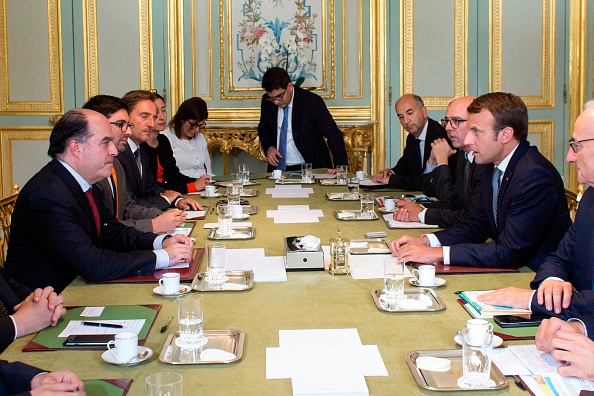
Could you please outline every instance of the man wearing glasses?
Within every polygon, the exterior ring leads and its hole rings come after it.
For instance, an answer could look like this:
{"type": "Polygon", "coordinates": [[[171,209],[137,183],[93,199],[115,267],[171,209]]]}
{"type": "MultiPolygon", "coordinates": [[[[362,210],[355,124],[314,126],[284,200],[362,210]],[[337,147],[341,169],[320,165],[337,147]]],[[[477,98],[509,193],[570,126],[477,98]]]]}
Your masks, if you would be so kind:
{"type": "Polygon", "coordinates": [[[528,129],[528,119],[527,108],[521,98],[512,94],[497,92],[483,95],[475,99],[468,108],[468,127],[470,131],[464,141],[472,151],[477,164],[488,164],[484,171],[480,204],[472,210],[470,218],[448,229],[419,237],[404,236],[390,243],[393,253],[409,261],[427,263],[441,262],[445,265],[488,267],[515,267],[526,265],[536,271],[548,255],[555,250],[571,223],[562,179],[555,167],[527,141],[528,129]]]}
{"type": "Polygon", "coordinates": [[[428,224],[436,224],[443,228],[450,227],[469,217],[471,204],[479,202],[482,183],[482,176],[485,165],[475,163],[471,150],[464,142],[465,138],[468,133],[467,122],[467,108],[475,97],[468,96],[456,99],[450,103],[446,111],[445,118],[441,120],[441,124],[446,130],[452,145],[457,150],[453,150],[446,139],[436,139],[431,145],[432,149],[423,178],[423,190],[424,194],[438,198],[439,202],[432,204],[429,209],[409,200],[401,200],[397,202],[399,208],[394,214],[394,219],[407,222],[416,221],[428,224]],[[453,173],[447,163],[452,156],[457,168],[453,173]]]}
{"type": "Polygon", "coordinates": [[[293,85],[288,74],[284,69],[277,67],[272,67],[264,75],[262,81],[262,87],[267,92],[263,95],[258,133],[262,148],[266,156],[269,170],[279,169],[283,171],[300,170],[303,162],[312,163],[312,168],[324,168],[333,169],[340,165],[349,165],[344,142],[343,133],[339,130],[324,102],[318,95],[293,85]],[[331,159],[328,147],[332,153],[331,159]]]}

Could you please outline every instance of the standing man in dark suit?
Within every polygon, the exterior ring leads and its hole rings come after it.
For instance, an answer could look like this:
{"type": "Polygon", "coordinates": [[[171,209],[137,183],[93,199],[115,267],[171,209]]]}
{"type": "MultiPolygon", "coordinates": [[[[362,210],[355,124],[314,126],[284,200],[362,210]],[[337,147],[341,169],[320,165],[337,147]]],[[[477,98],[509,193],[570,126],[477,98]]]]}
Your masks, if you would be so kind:
{"type": "Polygon", "coordinates": [[[554,166],[527,142],[528,124],[527,109],[523,101],[515,95],[498,92],[483,95],[475,99],[468,108],[468,127],[470,131],[466,137],[465,142],[473,152],[477,164],[489,164],[484,172],[482,190],[482,205],[473,210],[470,218],[448,229],[419,237],[404,236],[390,243],[393,253],[410,261],[424,263],[442,262],[446,264],[486,267],[514,267],[525,265],[536,271],[548,254],[555,250],[571,223],[562,179],[554,166]]]}
{"type": "Polygon", "coordinates": [[[339,165],[349,165],[345,147],[343,134],[338,128],[322,99],[317,95],[293,85],[288,74],[284,69],[277,67],[272,67],[263,75],[262,86],[266,92],[263,96],[261,104],[261,114],[258,129],[258,133],[262,148],[267,158],[269,171],[274,169],[287,170],[301,170],[300,164],[305,162],[312,163],[313,168],[326,168],[333,169],[339,165]],[[331,159],[328,147],[332,153],[331,159]]]}
{"type": "Polygon", "coordinates": [[[117,158],[125,170],[129,195],[137,202],[144,206],[157,208],[163,210],[169,207],[181,209],[188,209],[197,210],[202,208],[198,202],[189,198],[184,198],[178,191],[166,190],[158,185],[150,170],[148,156],[144,150],[139,146],[148,140],[153,126],[157,117],[157,107],[154,102],[157,97],[152,92],[144,90],[135,90],[127,93],[122,99],[129,109],[130,120],[133,126],[132,131],[124,150],[118,154],[117,158]]]}
{"type": "MultiPolygon", "coordinates": [[[[408,133],[403,155],[392,169],[387,168],[382,170],[373,177],[374,181],[386,184],[391,188],[419,191],[423,189],[422,176],[431,152],[431,144],[438,138],[447,139],[446,131],[439,123],[429,118],[422,99],[418,95],[406,94],[399,98],[395,105],[397,115],[402,126],[408,133]]],[[[449,162],[452,166],[456,164],[449,162]]]]}
{"type": "Polygon", "coordinates": [[[154,271],[191,259],[192,242],[186,235],[168,236],[142,232],[122,224],[108,212],[102,203],[102,194],[96,189],[92,189],[92,184],[110,176],[114,157],[117,153],[111,126],[104,116],[94,111],[85,109],[75,109],[66,113],[54,127],[50,136],[49,154],[53,159],[29,180],[18,197],[12,217],[11,234],[5,266],[6,274],[11,276],[18,282],[30,288],[53,286],[58,293],[79,275],[90,281],[102,281],[135,275],[151,275],[154,271]]]}
{"type": "Polygon", "coordinates": [[[87,394],[84,391],[84,383],[72,371],[62,371],[48,372],[20,362],[8,362],[4,360],[0,360],[0,395],[27,395],[38,396],[51,395],[58,396],[62,395],[67,396],[83,396],[87,394]]]}
{"type": "Polygon", "coordinates": [[[449,104],[442,125],[446,130],[452,145],[457,150],[453,150],[445,139],[437,139],[431,144],[432,148],[423,179],[423,192],[427,195],[438,198],[439,202],[433,204],[428,208],[409,200],[399,200],[397,204],[399,208],[394,214],[394,219],[407,222],[416,221],[427,224],[436,224],[443,228],[450,227],[469,217],[472,203],[479,203],[482,184],[482,176],[485,165],[475,163],[472,153],[464,143],[465,138],[468,133],[467,122],[468,115],[467,108],[475,97],[468,96],[456,99],[449,104]],[[456,162],[456,171],[453,176],[448,163],[450,156],[456,162]]]}

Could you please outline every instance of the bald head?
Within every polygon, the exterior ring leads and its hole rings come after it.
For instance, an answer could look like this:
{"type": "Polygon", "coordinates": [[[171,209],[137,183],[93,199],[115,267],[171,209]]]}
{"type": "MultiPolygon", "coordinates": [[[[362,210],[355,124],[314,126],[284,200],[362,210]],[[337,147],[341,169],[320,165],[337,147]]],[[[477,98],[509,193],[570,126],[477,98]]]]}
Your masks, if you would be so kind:
{"type": "Polygon", "coordinates": [[[571,139],[573,142],[568,150],[566,160],[571,163],[574,163],[577,171],[577,179],[579,183],[585,183],[590,186],[594,186],[594,106],[589,104],[576,120],[573,133],[571,139]]]}
{"type": "Polygon", "coordinates": [[[467,108],[475,98],[474,96],[466,96],[454,100],[449,105],[446,111],[444,122],[446,123],[445,128],[454,148],[460,148],[464,149],[464,140],[468,132],[467,123],[466,121],[468,114],[467,108]]]}
{"type": "Polygon", "coordinates": [[[395,109],[399,120],[402,126],[405,130],[416,138],[421,134],[428,119],[427,111],[422,100],[418,95],[410,94],[406,94],[398,99],[395,105],[395,109]]]}

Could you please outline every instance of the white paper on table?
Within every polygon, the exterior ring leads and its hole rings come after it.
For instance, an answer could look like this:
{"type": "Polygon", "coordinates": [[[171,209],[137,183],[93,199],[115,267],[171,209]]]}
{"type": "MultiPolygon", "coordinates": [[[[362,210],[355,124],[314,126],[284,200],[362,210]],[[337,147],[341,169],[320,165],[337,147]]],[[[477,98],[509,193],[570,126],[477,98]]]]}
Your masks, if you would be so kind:
{"type": "Polygon", "coordinates": [[[374,181],[370,179],[365,179],[367,180],[361,180],[360,182],[360,186],[387,186],[387,184],[379,182],[374,182],[374,181]]]}
{"type": "Polygon", "coordinates": [[[226,249],[225,256],[225,262],[232,261],[236,259],[243,259],[249,257],[265,257],[265,252],[264,248],[241,248],[239,249],[226,249]]]}
{"type": "Polygon", "coordinates": [[[192,230],[192,228],[190,228],[178,227],[173,230],[173,234],[175,235],[178,234],[182,234],[188,236],[189,236],[192,230]]]}
{"type": "Polygon", "coordinates": [[[71,320],[66,327],[57,337],[67,337],[73,334],[93,335],[94,334],[116,334],[129,331],[137,333],[140,333],[147,319],[141,319],[127,320],[121,319],[119,320],[97,320],[97,322],[122,325],[122,328],[116,328],[93,326],[87,326],[83,325],[83,321],[77,320],[71,320]]]}
{"type": "Polygon", "coordinates": [[[189,220],[205,216],[206,214],[207,213],[203,210],[199,211],[190,210],[186,210],[188,211],[185,211],[186,215],[186,220],[189,220]]]}
{"type": "Polygon", "coordinates": [[[558,374],[554,375],[548,375],[542,377],[550,389],[553,390],[553,394],[558,395],[578,395],[581,390],[594,390],[594,382],[586,380],[581,379],[576,377],[564,377],[558,374]]]}
{"type": "Polygon", "coordinates": [[[531,373],[525,365],[507,348],[494,348],[492,351],[492,361],[500,370],[504,376],[521,375],[531,375],[531,373]]]}
{"type": "Polygon", "coordinates": [[[302,189],[301,185],[280,185],[273,188],[266,188],[266,194],[269,195],[273,194],[277,192],[283,192],[298,191],[302,190],[302,189]]]}
{"type": "MultiPolygon", "coordinates": [[[[243,222],[233,222],[232,227],[235,226],[250,227],[252,226],[252,222],[245,222],[241,221],[243,222]]],[[[216,223],[204,223],[203,228],[203,229],[207,229],[218,228],[218,222],[214,222],[216,223]]]]}
{"type": "MultiPolygon", "coordinates": [[[[353,279],[383,279],[384,275],[384,270],[383,259],[393,257],[391,254],[374,254],[372,255],[349,255],[349,260],[350,272],[353,279]]],[[[405,266],[404,273],[404,278],[409,278],[413,276],[409,269],[405,266]]]]}
{"type": "Polygon", "coordinates": [[[384,220],[388,222],[388,227],[391,229],[433,229],[440,227],[437,225],[425,224],[418,222],[404,222],[393,219],[393,213],[389,213],[383,215],[384,220]]]}
{"type": "Polygon", "coordinates": [[[279,346],[283,348],[288,347],[314,347],[337,346],[361,346],[362,344],[358,332],[356,328],[346,328],[344,329],[314,329],[292,330],[279,330],[279,346]]]}
{"type": "Polygon", "coordinates": [[[523,375],[519,377],[523,382],[527,391],[529,388],[529,391],[532,395],[537,396],[550,396],[550,393],[545,393],[545,391],[541,387],[537,381],[535,377],[531,376],[523,375]]]}
{"type": "Polygon", "coordinates": [[[321,174],[315,173],[313,175],[314,179],[318,180],[319,179],[334,179],[337,177],[336,174],[332,175],[330,175],[326,173],[321,174]]]}
{"type": "Polygon", "coordinates": [[[528,368],[533,375],[557,375],[557,368],[561,366],[562,364],[554,360],[551,354],[547,352],[542,352],[537,350],[535,344],[528,344],[524,345],[512,345],[508,347],[509,351],[527,368],[528,368]]]}
{"type": "Polygon", "coordinates": [[[309,193],[306,192],[302,190],[297,190],[299,191],[290,191],[274,192],[271,197],[279,199],[280,198],[309,198],[309,193]]]}
{"type": "Polygon", "coordinates": [[[190,262],[189,261],[185,261],[183,262],[179,262],[164,269],[174,269],[185,268],[189,268],[190,264],[190,262]]]}
{"type": "Polygon", "coordinates": [[[312,223],[319,223],[319,217],[313,214],[309,213],[307,214],[303,213],[299,214],[299,212],[295,211],[287,211],[286,214],[279,214],[274,217],[274,224],[289,224],[312,223]]]}
{"type": "Polygon", "coordinates": [[[97,317],[101,315],[105,307],[104,306],[100,306],[96,307],[97,306],[93,307],[85,307],[83,311],[80,315],[82,317],[97,317]]]}
{"type": "Polygon", "coordinates": [[[284,256],[271,256],[269,257],[244,257],[240,260],[226,260],[225,271],[241,270],[252,270],[254,274],[254,282],[276,282],[287,281],[284,256]]]}
{"type": "Polygon", "coordinates": [[[277,210],[299,210],[306,211],[310,210],[309,205],[278,205],[277,208],[277,210]]]}
{"type": "Polygon", "coordinates": [[[324,373],[329,376],[343,373],[346,367],[355,374],[367,376],[388,376],[388,373],[378,349],[376,345],[364,345],[360,346],[318,347],[311,348],[307,347],[293,348],[266,348],[266,379],[273,379],[290,378],[297,375],[324,373]]]}
{"type": "Polygon", "coordinates": [[[291,216],[295,215],[300,216],[307,216],[324,217],[323,211],[320,209],[312,209],[300,210],[294,209],[296,210],[266,210],[266,218],[273,218],[279,216],[291,216]]]}
{"type": "Polygon", "coordinates": [[[312,396],[331,395],[354,396],[367,396],[369,393],[364,376],[355,373],[343,372],[342,373],[329,376],[325,373],[309,374],[297,374],[292,377],[292,384],[293,396],[312,396]]]}

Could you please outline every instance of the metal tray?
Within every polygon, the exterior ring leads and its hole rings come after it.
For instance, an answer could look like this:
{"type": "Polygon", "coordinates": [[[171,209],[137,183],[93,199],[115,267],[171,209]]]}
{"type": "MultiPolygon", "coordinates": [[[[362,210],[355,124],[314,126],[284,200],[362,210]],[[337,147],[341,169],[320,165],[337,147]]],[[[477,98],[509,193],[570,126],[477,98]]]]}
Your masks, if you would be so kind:
{"type": "Polygon", "coordinates": [[[242,359],[243,348],[245,335],[242,331],[229,329],[231,330],[204,330],[204,335],[209,341],[201,347],[194,349],[182,348],[178,347],[175,341],[179,336],[179,332],[172,333],[167,338],[159,356],[161,362],[175,365],[182,364],[226,364],[235,362],[242,359]],[[200,359],[200,354],[206,349],[218,349],[235,354],[235,358],[227,360],[213,361],[204,361],[200,359]]]}
{"type": "Polygon", "coordinates": [[[326,193],[326,196],[328,200],[335,201],[360,201],[360,198],[358,193],[356,197],[351,197],[349,193],[347,192],[345,193],[326,193]]]}
{"type": "Polygon", "coordinates": [[[230,285],[230,287],[222,286],[224,287],[218,288],[212,287],[209,282],[206,281],[206,273],[196,273],[191,285],[192,289],[201,292],[225,292],[244,291],[252,289],[254,276],[253,271],[231,271],[224,273],[229,280],[226,280],[225,285],[230,285]]]}
{"type": "Polygon", "coordinates": [[[289,184],[315,184],[316,182],[315,177],[312,181],[308,182],[301,181],[303,180],[299,178],[294,179],[286,178],[283,178],[275,180],[275,184],[282,184],[280,185],[289,184]]]}
{"type": "Polygon", "coordinates": [[[337,184],[337,179],[319,179],[319,184],[323,186],[336,186],[337,184]]]}
{"type": "Polygon", "coordinates": [[[447,309],[443,301],[434,290],[426,288],[418,288],[410,289],[404,288],[404,295],[409,299],[417,299],[421,296],[425,296],[430,298],[432,305],[428,306],[424,309],[405,309],[397,304],[387,304],[380,300],[380,297],[383,293],[383,289],[372,290],[371,294],[378,309],[387,312],[399,313],[406,312],[434,312],[447,309]]]}
{"type": "MultiPolygon", "coordinates": [[[[254,197],[258,195],[259,191],[260,190],[254,189],[246,189],[244,188],[241,193],[240,196],[243,197],[254,197]]],[[[227,196],[227,192],[225,192],[224,194],[225,198],[227,196]]]]}
{"type": "Polygon", "coordinates": [[[468,391],[491,390],[501,389],[507,386],[507,381],[505,377],[493,362],[491,364],[491,379],[496,384],[492,387],[480,388],[460,388],[457,384],[458,378],[462,376],[462,350],[440,350],[418,351],[409,352],[406,356],[406,361],[411,372],[419,387],[433,391],[468,391]],[[449,359],[451,362],[451,369],[446,372],[440,372],[418,369],[416,363],[417,358],[426,356],[449,359]]]}
{"type": "MultiPolygon", "coordinates": [[[[222,187],[229,187],[233,185],[233,182],[231,181],[223,181],[219,182],[216,182],[215,184],[222,187]]],[[[245,182],[244,181],[243,186],[247,186],[260,185],[260,183],[258,182],[253,181],[249,180],[251,181],[245,182]]]]}
{"type": "Polygon", "coordinates": [[[240,240],[251,239],[255,238],[255,228],[250,226],[243,226],[235,225],[231,228],[233,228],[234,232],[231,236],[225,237],[218,235],[218,227],[212,228],[208,235],[208,239],[219,240],[240,240]]]}
{"type": "Polygon", "coordinates": [[[334,214],[336,219],[343,221],[370,221],[379,219],[379,218],[376,213],[373,213],[373,217],[369,218],[365,218],[361,217],[360,212],[362,211],[358,210],[341,210],[339,211],[335,211],[334,214]],[[352,213],[356,216],[352,217],[344,218],[340,218],[339,213],[352,213]]]}
{"type": "MultiPolygon", "coordinates": [[[[246,214],[253,215],[258,213],[258,207],[253,205],[243,205],[242,203],[243,213],[244,214],[246,214]]],[[[216,212],[217,216],[219,212],[219,207],[217,204],[216,212]]]]}
{"type": "Polygon", "coordinates": [[[386,254],[390,253],[388,241],[382,238],[376,238],[372,239],[354,239],[350,240],[350,243],[367,243],[367,247],[349,247],[349,253],[355,255],[378,254],[386,254]]]}

